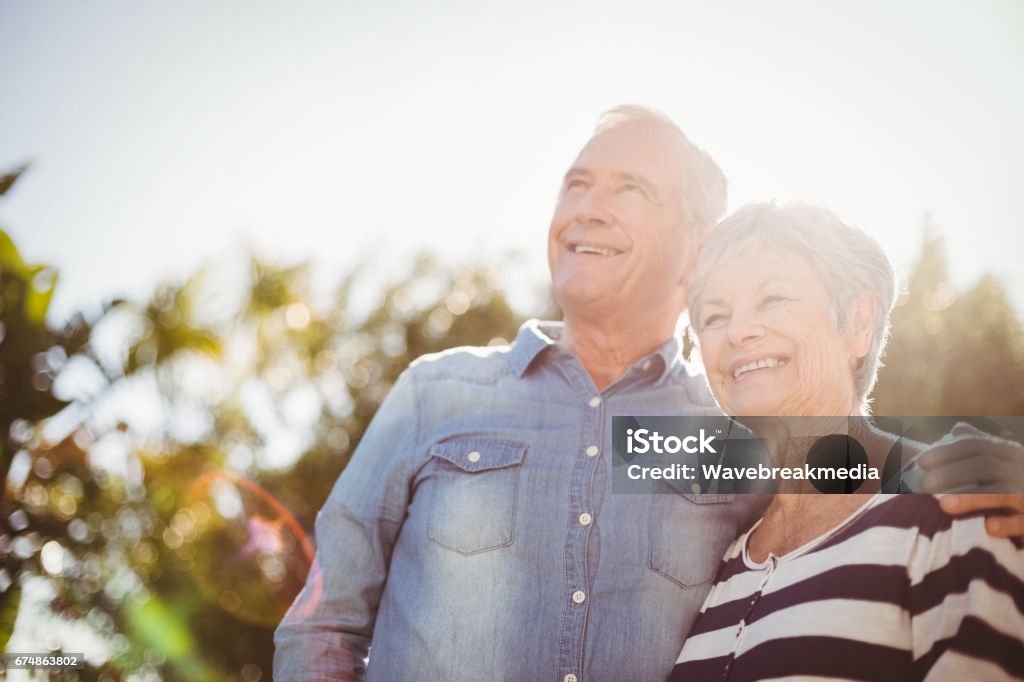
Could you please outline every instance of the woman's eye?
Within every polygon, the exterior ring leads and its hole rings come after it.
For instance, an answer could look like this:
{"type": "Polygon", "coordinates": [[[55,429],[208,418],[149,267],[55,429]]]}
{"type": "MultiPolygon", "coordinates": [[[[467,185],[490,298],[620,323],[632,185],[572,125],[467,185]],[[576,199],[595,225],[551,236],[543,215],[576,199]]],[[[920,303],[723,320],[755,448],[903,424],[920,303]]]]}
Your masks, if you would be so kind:
{"type": "Polygon", "coordinates": [[[766,306],[781,302],[788,300],[785,297],[777,295],[765,296],[761,301],[761,306],[766,306]]]}
{"type": "Polygon", "coordinates": [[[702,323],[702,327],[706,329],[706,328],[713,327],[719,325],[724,321],[725,317],[723,314],[714,314],[706,317],[702,323]]]}

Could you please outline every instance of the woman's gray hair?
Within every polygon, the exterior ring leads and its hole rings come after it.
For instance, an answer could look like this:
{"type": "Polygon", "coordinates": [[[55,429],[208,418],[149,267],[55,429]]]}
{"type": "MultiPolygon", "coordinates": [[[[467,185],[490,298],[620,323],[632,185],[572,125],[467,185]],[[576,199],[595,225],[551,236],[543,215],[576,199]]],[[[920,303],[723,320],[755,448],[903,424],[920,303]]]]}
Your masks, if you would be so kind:
{"type": "Polygon", "coordinates": [[[875,299],[877,310],[869,350],[854,371],[855,391],[866,412],[867,398],[875,384],[882,354],[889,332],[889,317],[895,303],[896,283],[892,265],[877,241],[861,229],[847,224],[829,210],[812,204],[764,202],[748,204],[735,212],[712,229],[698,259],[689,293],[690,319],[698,322],[700,314],[698,303],[704,284],[723,258],[740,250],[776,249],[793,253],[803,258],[824,281],[833,304],[833,312],[838,330],[847,326],[846,311],[859,296],[867,292],[875,299]]]}
{"type": "Polygon", "coordinates": [[[665,129],[677,136],[680,141],[682,172],[682,185],[678,192],[684,213],[698,233],[704,234],[725,214],[727,199],[727,183],[724,174],[709,154],[691,142],[682,129],[665,114],[655,109],[639,105],[621,105],[604,112],[599,118],[593,134],[598,134],[621,125],[642,125],[665,129]]]}

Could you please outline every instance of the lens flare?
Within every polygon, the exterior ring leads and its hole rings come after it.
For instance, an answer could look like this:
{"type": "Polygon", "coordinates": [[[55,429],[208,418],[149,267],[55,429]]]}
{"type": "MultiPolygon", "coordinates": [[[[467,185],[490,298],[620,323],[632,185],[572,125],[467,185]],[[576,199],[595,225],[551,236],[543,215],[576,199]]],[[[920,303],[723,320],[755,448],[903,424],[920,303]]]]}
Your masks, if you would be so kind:
{"type": "MultiPolygon", "coordinates": [[[[234,616],[249,623],[272,626],[278,623],[303,585],[313,563],[315,551],[311,540],[291,513],[271,494],[250,480],[225,472],[211,472],[195,481],[186,499],[187,503],[176,515],[173,528],[180,536],[193,535],[194,554],[191,575],[206,598],[234,616]]],[[[315,578],[302,604],[316,604],[323,589],[318,572],[314,571],[315,578]]]]}

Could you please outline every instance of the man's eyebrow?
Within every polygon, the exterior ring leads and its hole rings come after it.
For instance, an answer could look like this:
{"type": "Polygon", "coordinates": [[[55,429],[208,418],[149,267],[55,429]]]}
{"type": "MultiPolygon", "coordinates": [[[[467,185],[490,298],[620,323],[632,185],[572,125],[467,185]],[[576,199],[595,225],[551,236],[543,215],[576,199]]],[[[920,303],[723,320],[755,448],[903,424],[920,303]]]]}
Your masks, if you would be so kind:
{"type": "Polygon", "coordinates": [[[564,176],[563,181],[567,180],[573,177],[582,177],[589,178],[593,177],[591,173],[587,170],[583,168],[577,167],[572,167],[566,172],[564,176]]]}
{"type": "Polygon", "coordinates": [[[714,298],[709,300],[701,302],[701,306],[712,305],[720,307],[727,307],[727,304],[723,298],[714,298]]]}
{"type": "Polygon", "coordinates": [[[618,180],[628,182],[638,185],[651,195],[652,198],[658,198],[658,194],[652,183],[643,176],[632,173],[616,173],[615,176],[618,180]]]}

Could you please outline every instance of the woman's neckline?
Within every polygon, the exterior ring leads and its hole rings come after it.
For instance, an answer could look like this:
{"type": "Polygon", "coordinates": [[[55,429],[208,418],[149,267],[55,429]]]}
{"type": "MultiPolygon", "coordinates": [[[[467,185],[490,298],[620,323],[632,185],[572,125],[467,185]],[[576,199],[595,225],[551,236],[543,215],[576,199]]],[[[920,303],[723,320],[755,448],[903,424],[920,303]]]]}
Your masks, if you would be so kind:
{"type": "Polygon", "coordinates": [[[871,507],[880,502],[891,497],[891,494],[875,493],[868,496],[867,500],[848,514],[831,528],[810,539],[802,545],[782,554],[776,554],[770,550],[763,561],[757,562],[751,557],[749,549],[750,540],[764,519],[764,516],[756,522],[746,533],[742,538],[742,556],[744,564],[748,568],[758,570],[765,569],[771,564],[778,564],[787,562],[799,557],[830,538],[849,525],[871,507]]]}

